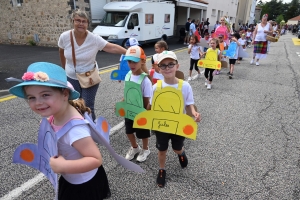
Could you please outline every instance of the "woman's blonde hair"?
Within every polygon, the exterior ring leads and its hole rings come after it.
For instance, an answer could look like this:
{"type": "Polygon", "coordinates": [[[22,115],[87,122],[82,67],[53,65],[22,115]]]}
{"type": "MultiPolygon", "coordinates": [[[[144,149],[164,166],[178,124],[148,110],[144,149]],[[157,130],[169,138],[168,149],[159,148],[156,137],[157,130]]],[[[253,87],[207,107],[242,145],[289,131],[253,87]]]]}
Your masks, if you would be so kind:
{"type": "Polygon", "coordinates": [[[77,9],[73,11],[70,18],[71,18],[71,23],[73,23],[75,17],[77,16],[87,19],[87,20],[89,24],[90,19],[89,21],[89,17],[87,13],[86,12],[79,9],[77,9]]]}

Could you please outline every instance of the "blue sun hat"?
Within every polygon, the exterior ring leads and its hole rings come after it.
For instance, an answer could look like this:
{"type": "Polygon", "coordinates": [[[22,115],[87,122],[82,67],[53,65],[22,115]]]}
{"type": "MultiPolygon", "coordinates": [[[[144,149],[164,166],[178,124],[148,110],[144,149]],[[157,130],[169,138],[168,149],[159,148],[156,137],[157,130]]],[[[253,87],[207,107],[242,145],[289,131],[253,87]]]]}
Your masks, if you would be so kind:
{"type": "Polygon", "coordinates": [[[73,100],[79,98],[80,94],[75,90],[74,89],[70,83],[68,84],[65,70],[61,67],[55,64],[50,63],[46,62],[37,62],[32,64],[27,68],[27,72],[25,72],[21,79],[12,78],[7,78],[6,81],[11,82],[9,81],[14,81],[21,82],[21,83],[9,89],[10,93],[21,98],[26,98],[23,87],[26,86],[31,86],[35,85],[40,86],[57,87],[62,88],[66,88],[70,90],[70,93],[69,100],[73,100]]]}

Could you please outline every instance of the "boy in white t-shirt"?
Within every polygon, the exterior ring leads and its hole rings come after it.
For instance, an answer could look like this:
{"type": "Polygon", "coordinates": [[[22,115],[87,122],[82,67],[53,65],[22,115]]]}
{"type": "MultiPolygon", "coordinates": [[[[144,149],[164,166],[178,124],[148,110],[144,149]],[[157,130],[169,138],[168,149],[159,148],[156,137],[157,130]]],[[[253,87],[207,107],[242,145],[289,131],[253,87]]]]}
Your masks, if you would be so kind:
{"type": "MultiPolygon", "coordinates": [[[[185,138],[181,136],[173,134],[166,133],[155,131],[156,139],[156,146],[158,150],[159,168],[159,172],[157,178],[157,185],[160,187],[164,187],[165,183],[166,172],[165,167],[166,159],[166,155],[168,147],[169,140],[171,140],[173,150],[178,156],[181,167],[184,168],[188,165],[188,161],[183,147],[185,138]]],[[[179,79],[175,77],[176,72],[179,66],[175,53],[171,51],[165,51],[158,55],[158,64],[160,71],[164,77],[164,79],[161,84],[161,88],[168,87],[178,88],[179,83],[179,79]]],[[[199,122],[201,118],[199,113],[195,111],[193,104],[194,104],[193,92],[191,87],[189,83],[183,80],[181,92],[182,92],[185,107],[183,109],[190,113],[194,116],[196,122],[199,122]]],[[[152,102],[152,96],[149,103],[148,110],[152,109],[151,108],[152,102]]],[[[153,93],[156,90],[157,84],[153,85],[153,93]]]]}
{"type": "MultiPolygon", "coordinates": [[[[126,95],[124,94],[124,102],[134,102],[136,107],[137,107],[140,99],[143,103],[142,107],[146,108],[153,93],[152,90],[152,84],[148,77],[143,73],[142,66],[143,60],[145,60],[146,56],[142,48],[138,46],[131,46],[126,52],[124,59],[128,61],[128,63],[130,70],[126,76],[129,76],[127,81],[125,77],[125,84],[124,93],[127,91],[126,95]],[[131,89],[136,83],[141,91],[142,96],[136,95],[140,93],[136,93],[134,89],[131,89]]],[[[146,160],[150,152],[148,145],[148,140],[150,136],[150,130],[133,128],[133,121],[134,115],[138,114],[138,111],[134,110],[128,110],[133,114],[127,115],[119,111],[119,116],[125,117],[125,130],[131,146],[125,157],[128,160],[132,160],[138,153],[137,161],[142,162],[146,160]],[[136,138],[143,140],[142,141],[142,149],[137,142],[136,138]],[[134,133],[136,133],[136,137],[135,137],[134,133]]]]}

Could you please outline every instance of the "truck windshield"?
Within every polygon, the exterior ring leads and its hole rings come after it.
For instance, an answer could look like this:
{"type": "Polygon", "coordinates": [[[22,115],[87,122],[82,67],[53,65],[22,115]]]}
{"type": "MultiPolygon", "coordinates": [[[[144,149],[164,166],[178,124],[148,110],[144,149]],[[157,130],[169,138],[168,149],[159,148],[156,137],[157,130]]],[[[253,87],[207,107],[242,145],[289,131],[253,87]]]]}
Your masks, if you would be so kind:
{"type": "Polygon", "coordinates": [[[107,12],[104,17],[102,21],[101,20],[100,25],[105,26],[109,26],[122,27],[124,26],[129,14],[130,13],[122,12],[107,12]]]}

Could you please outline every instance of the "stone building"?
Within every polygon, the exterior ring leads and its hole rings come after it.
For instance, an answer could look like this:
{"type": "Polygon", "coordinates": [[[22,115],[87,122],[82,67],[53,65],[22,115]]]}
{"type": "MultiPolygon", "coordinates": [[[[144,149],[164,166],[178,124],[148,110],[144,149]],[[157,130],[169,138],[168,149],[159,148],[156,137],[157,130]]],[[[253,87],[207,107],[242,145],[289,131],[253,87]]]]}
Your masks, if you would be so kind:
{"type": "Polygon", "coordinates": [[[74,7],[74,2],[76,3],[76,7],[88,11],[90,10],[88,0],[43,0],[0,0],[0,7],[1,18],[0,29],[0,43],[27,44],[36,41],[33,39],[39,40],[38,45],[47,45],[56,46],[60,34],[65,31],[71,28],[70,15],[74,7]]]}

